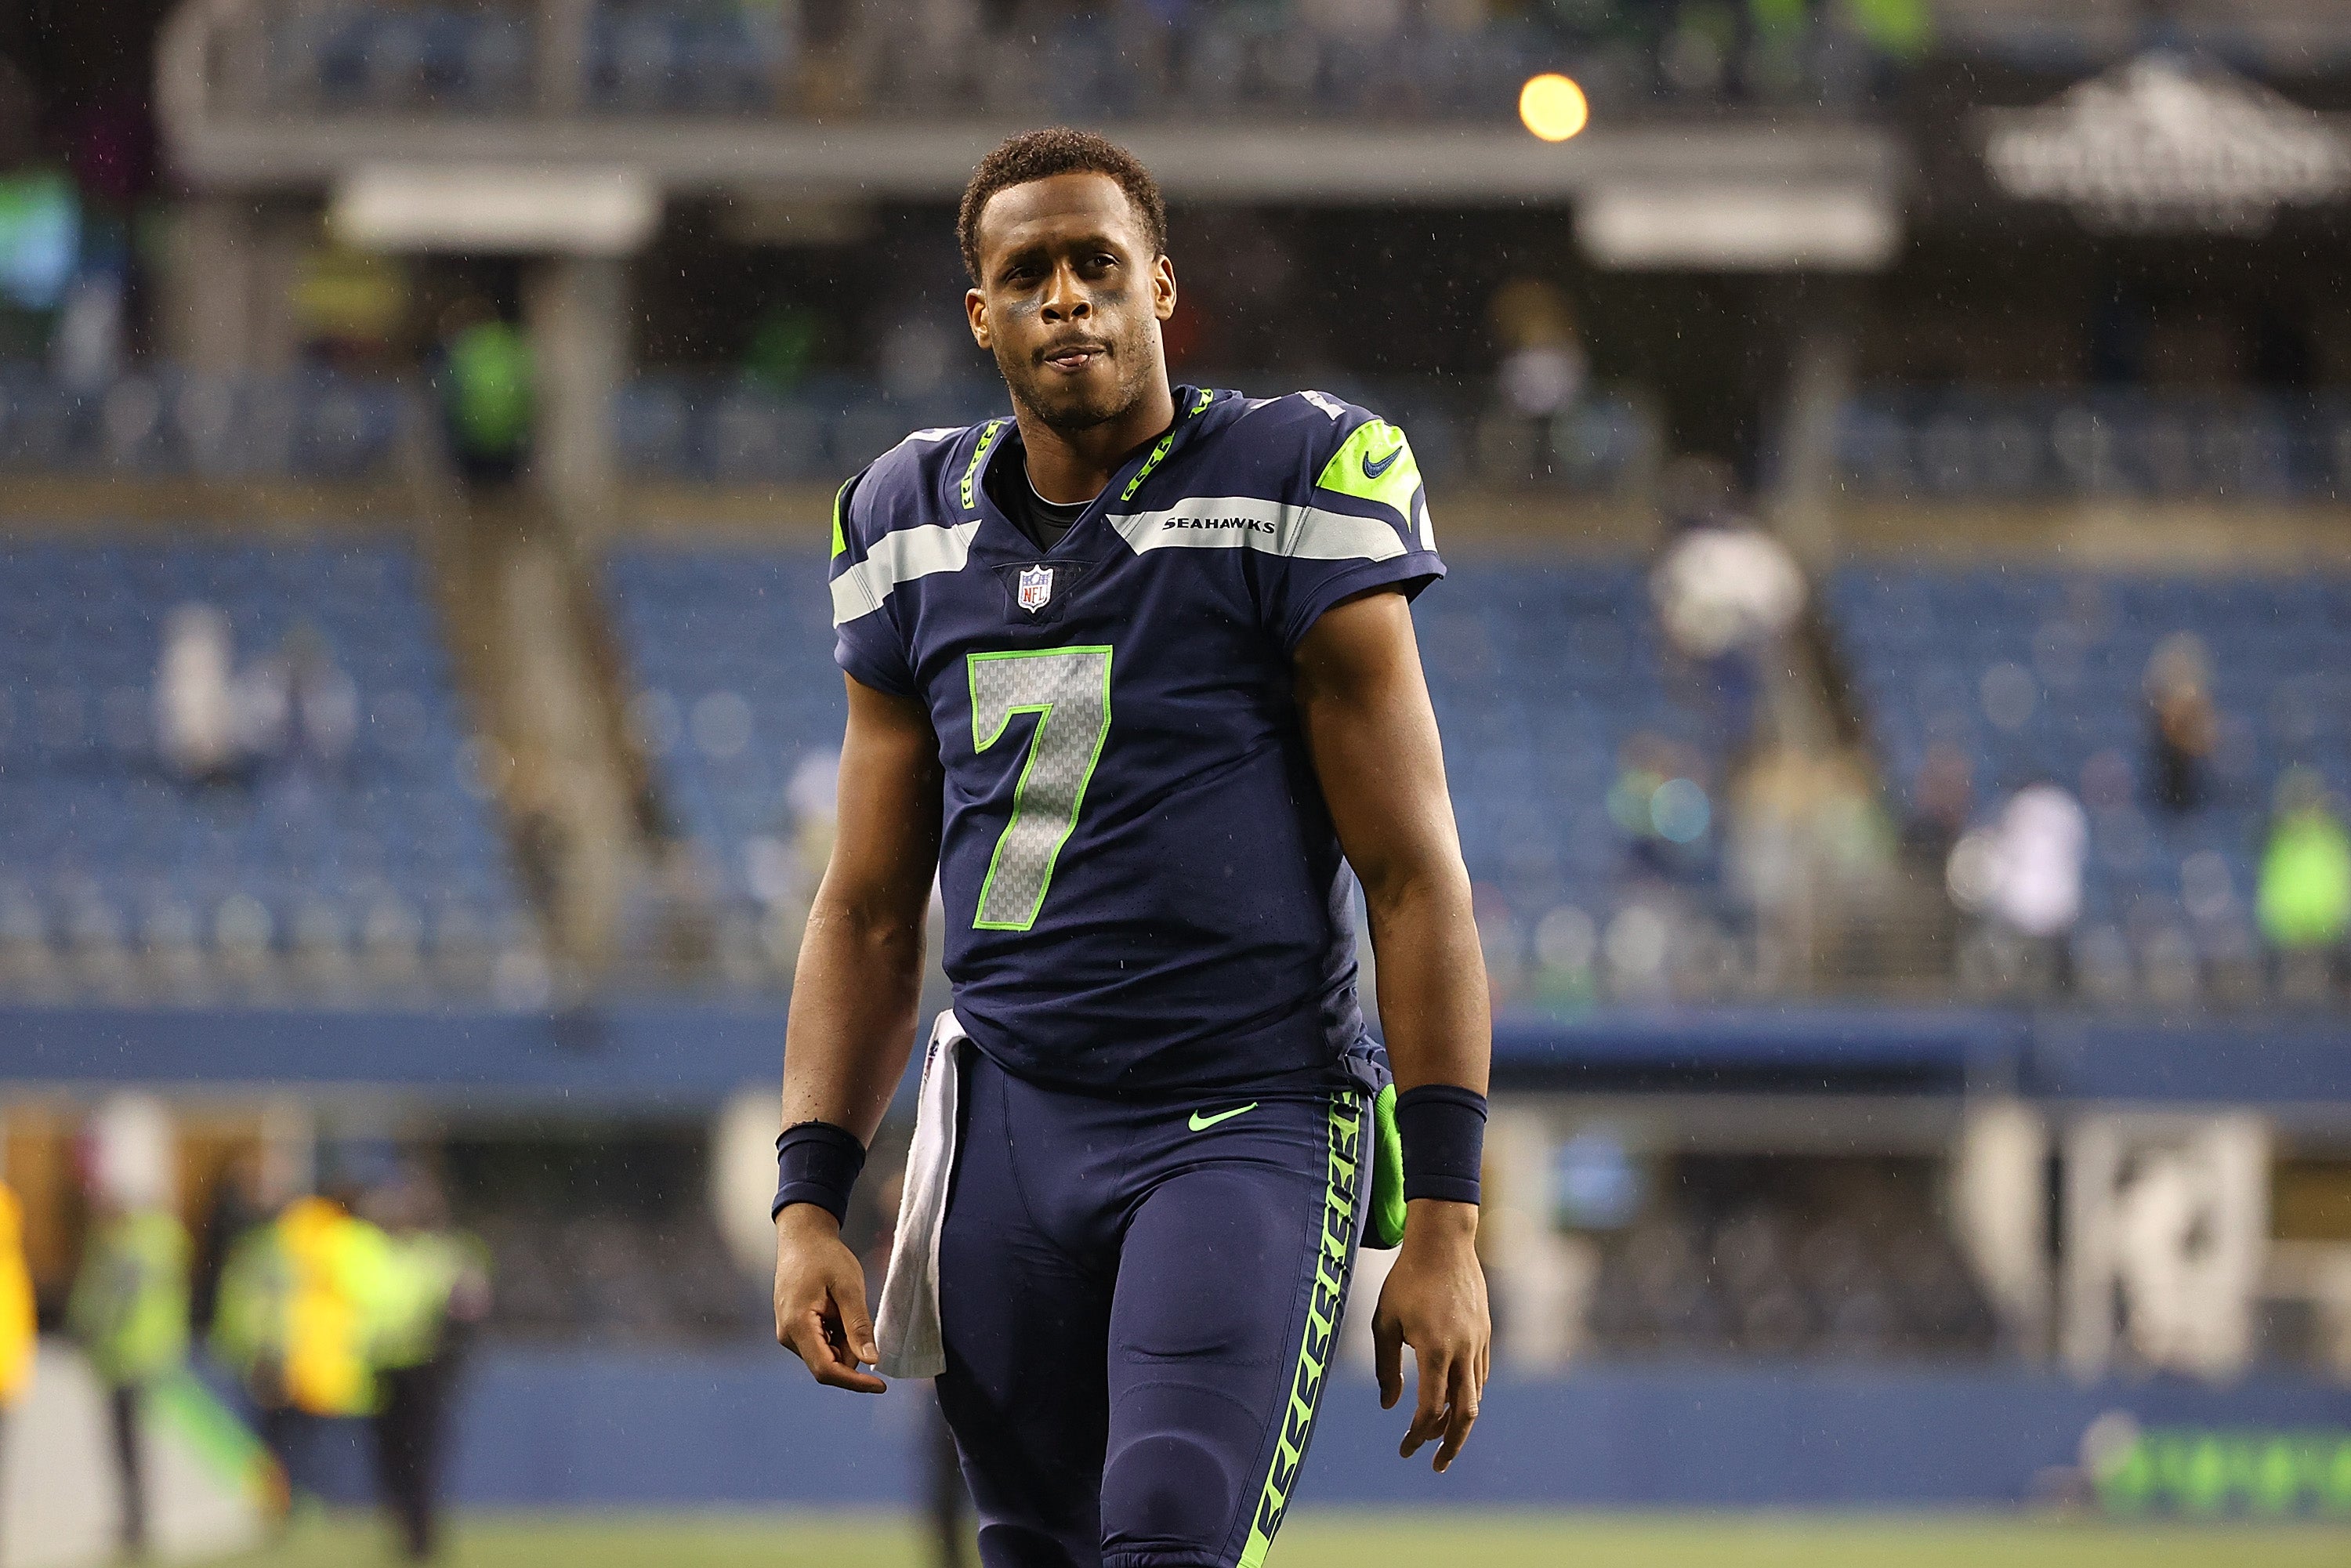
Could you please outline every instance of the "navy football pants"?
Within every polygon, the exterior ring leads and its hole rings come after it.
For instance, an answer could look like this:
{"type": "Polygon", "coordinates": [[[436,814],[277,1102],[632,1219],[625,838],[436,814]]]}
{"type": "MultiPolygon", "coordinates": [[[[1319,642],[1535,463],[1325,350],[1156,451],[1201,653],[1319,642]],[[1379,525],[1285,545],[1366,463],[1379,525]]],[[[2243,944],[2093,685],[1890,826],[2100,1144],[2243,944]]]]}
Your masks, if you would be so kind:
{"type": "Polygon", "coordinates": [[[966,1046],[956,1170],[938,1254],[946,1370],[936,1385],[974,1497],[986,1568],[1257,1568],[1293,1492],[1343,1311],[1368,1178],[1365,1101],[1355,1092],[1249,1103],[1246,1098],[1116,1101],[1049,1090],[1015,1079],[966,1046]]]}

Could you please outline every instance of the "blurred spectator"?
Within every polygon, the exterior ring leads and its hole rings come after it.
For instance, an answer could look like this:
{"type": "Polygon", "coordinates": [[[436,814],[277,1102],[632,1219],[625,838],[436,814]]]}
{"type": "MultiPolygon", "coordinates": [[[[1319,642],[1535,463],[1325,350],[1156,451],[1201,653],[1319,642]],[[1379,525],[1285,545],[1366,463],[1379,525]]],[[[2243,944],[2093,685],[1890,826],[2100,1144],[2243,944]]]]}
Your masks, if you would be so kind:
{"type": "Polygon", "coordinates": [[[1697,660],[1708,661],[1740,650],[1763,647],[1785,633],[1802,609],[1807,593],[1802,574],[1780,540],[1742,520],[1721,519],[1684,530],[1656,568],[1650,582],[1663,624],[1677,648],[1697,660]]]}
{"type": "Polygon", "coordinates": [[[298,258],[287,301],[304,344],[304,358],[326,364],[362,368],[383,361],[409,316],[412,293],[408,268],[400,257],[324,244],[306,247],[298,258]]]}
{"type": "Polygon", "coordinates": [[[98,1222],[89,1238],[68,1304],[68,1323],[107,1395],[120,1503],[120,1541],[124,1557],[143,1557],[147,1542],[147,1490],[141,1431],[149,1395],[157,1383],[180,1370],[185,1362],[189,1318],[189,1238],[176,1217],[162,1204],[162,1194],[107,1170],[101,1159],[97,1195],[98,1222]]]}
{"type": "Polygon", "coordinates": [[[455,467],[469,488],[495,488],[512,484],[528,454],[534,412],[533,356],[522,329],[501,319],[486,301],[470,297],[455,303],[444,316],[434,381],[455,467]]]}
{"type": "Polygon", "coordinates": [[[822,321],[811,311],[793,305],[776,305],[763,312],[754,326],[743,367],[747,378],[771,393],[790,392],[806,379],[814,363],[822,331],[822,321]]]}
{"type": "Polygon", "coordinates": [[[236,760],[240,773],[249,777],[254,768],[276,762],[287,753],[290,740],[292,695],[289,672],[282,656],[272,654],[260,657],[235,673],[230,684],[236,760]]]}
{"type": "Polygon", "coordinates": [[[215,1356],[237,1375],[258,1413],[260,1434],[293,1487],[315,1490],[310,1463],[321,1424],[361,1417],[374,1409],[377,1395],[371,1353],[382,1320],[389,1246],[381,1231],[327,1197],[296,1199],[273,1221],[251,1232],[234,1248],[221,1279],[210,1341],[215,1356]]]}
{"type": "MultiPolygon", "coordinates": [[[[1909,61],[1922,57],[1933,40],[1934,28],[1928,0],[1845,0],[1838,8],[1850,26],[1877,49],[1893,59],[1909,61]]],[[[1790,0],[1750,0],[1756,9],[1788,10],[1790,0]]]]}
{"type": "Polygon", "coordinates": [[[318,765],[330,768],[340,767],[349,754],[358,728],[358,696],[355,684],[337,662],[318,627],[306,621],[297,623],[286,639],[283,654],[287,668],[290,702],[290,738],[297,753],[318,765]]]}
{"type": "Polygon", "coordinates": [[[428,1561],[438,1552],[440,1484],[451,1397],[471,1333],[487,1315],[490,1301],[488,1253],[478,1239],[452,1227],[441,1187],[428,1170],[413,1165],[370,1196],[370,1216],[388,1236],[383,1304],[375,1357],[381,1400],[373,1419],[379,1482],[384,1502],[396,1520],[404,1553],[413,1561],[428,1561]]]}
{"type": "Polygon", "coordinates": [[[570,836],[541,770],[532,768],[517,772],[508,793],[508,809],[514,826],[514,845],[517,872],[526,894],[534,908],[550,918],[560,915],[570,836]]]}
{"type": "Polygon", "coordinates": [[[230,631],[226,616],[213,605],[191,602],[176,607],[166,619],[154,695],[158,747],[167,768],[193,783],[216,782],[234,776],[239,755],[230,631]]]}
{"type": "Polygon", "coordinates": [[[1965,752],[1947,740],[1931,743],[1914,779],[1909,798],[1909,813],[1901,831],[1904,850],[1917,864],[1938,868],[1944,866],[1964,831],[1972,805],[1971,767],[1965,752]]]}
{"type": "Polygon", "coordinates": [[[329,769],[339,767],[348,754],[358,728],[357,687],[335,661],[321,634],[308,622],[298,622],[288,632],[278,652],[256,661],[237,675],[233,685],[238,739],[248,765],[280,760],[308,762],[329,769]]]}
{"type": "Polygon", "coordinates": [[[2061,988],[2070,984],[2069,936],[2082,913],[2084,861],[2087,843],[2087,820],[2074,796],[2053,782],[2029,784],[2008,801],[1993,831],[1988,906],[1995,918],[2041,949],[2040,957],[2061,988]]]}
{"type": "Polygon", "coordinates": [[[2338,947],[2351,924],[2351,838],[2328,800],[2320,779],[2305,768],[2294,768],[2281,779],[2260,873],[2257,910],[2264,936],[2283,954],[2320,953],[2338,947]]]}
{"type": "Polygon", "coordinates": [[[1761,685],[1762,662],[1793,625],[1807,599],[1804,577],[1783,544],[1732,510],[1710,464],[1706,479],[1689,475],[1679,499],[1670,498],[1667,523],[1677,535],[1651,575],[1650,591],[1669,643],[1705,674],[1719,730],[1717,747],[1725,755],[1739,752],[1752,737],[1761,685]],[[1708,494],[1720,498],[1710,503],[1698,498],[1708,494]]]}
{"type": "Polygon", "coordinates": [[[50,348],[51,368],[60,385],[75,392],[94,393],[110,385],[121,372],[124,354],[124,280],[119,267],[101,267],[84,272],[68,285],[60,302],[50,348]]]}
{"type": "Polygon", "coordinates": [[[199,1226],[191,1280],[191,1324],[199,1331],[208,1331],[214,1322],[224,1270],[230,1253],[244,1237],[266,1222],[284,1201],[268,1192],[270,1163],[260,1149],[246,1149],[233,1159],[216,1186],[199,1226]]]}
{"type": "Polygon", "coordinates": [[[2199,809],[2209,798],[2209,765],[2217,742],[2218,719],[2212,698],[2210,659],[2201,640],[2190,632],[2177,632],[2161,640],[2151,655],[2144,682],[2148,707],[2148,741],[2152,791],[2156,803],[2169,811],[2184,813],[2199,809]]]}
{"type": "Polygon", "coordinates": [[[1587,363],[1570,306],[1555,286],[1539,278],[1522,277],[1503,284],[1489,307],[1493,327],[1504,352],[1497,380],[1505,404],[1518,414],[1531,420],[1547,421],[1576,404],[1584,391],[1587,363]]]}
{"type": "Polygon", "coordinates": [[[1605,799],[1609,814],[1629,841],[1631,867],[1635,873],[1676,880],[1690,875],[1707,863],[1713,807],[1703,783],[1701,760],[1688,748],[1646,729],[1629,737],[1619,751],[1618,775],[1605,799]]]}
{"type": "MultiPolygon", "coordinates": [[[[24,1396],[31,1382],[37,1343],[37,1325],[34,1297],[23,1242],[21,1207],[12,1187],[0,1179],[0,1464],[5,1464],[7,1411],[24,1396]]],[[[7,1523],[4,1509],[0,1509],[0,1553],[5,1551],[7,1523]]]]}

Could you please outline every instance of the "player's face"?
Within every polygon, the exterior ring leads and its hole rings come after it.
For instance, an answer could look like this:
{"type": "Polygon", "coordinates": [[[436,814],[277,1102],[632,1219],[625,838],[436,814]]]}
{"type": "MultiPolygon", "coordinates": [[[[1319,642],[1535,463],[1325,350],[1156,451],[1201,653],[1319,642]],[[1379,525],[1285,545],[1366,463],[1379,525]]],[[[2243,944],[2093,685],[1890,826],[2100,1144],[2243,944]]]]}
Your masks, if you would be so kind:
{"type": "Polygon", "coordinates": [[[967,293],[967,310],[976,340],[993,353],[1016,402],[1058,431],[1074,434],[1120,418],[1165,379],[1159,326],[1172,312],[1176,296],[1172,264],[1155,251],[1124,190],[1106,175],[1073,172],[1008,187],[988,199],[979,221],[980,283],[967,293]]]}

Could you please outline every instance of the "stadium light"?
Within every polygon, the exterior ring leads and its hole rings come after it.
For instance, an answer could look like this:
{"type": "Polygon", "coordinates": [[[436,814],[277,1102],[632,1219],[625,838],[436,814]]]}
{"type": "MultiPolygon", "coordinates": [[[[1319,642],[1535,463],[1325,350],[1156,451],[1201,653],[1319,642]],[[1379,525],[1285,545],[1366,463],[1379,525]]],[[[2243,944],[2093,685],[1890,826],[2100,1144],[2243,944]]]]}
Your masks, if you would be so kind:
{"type": "Polygon", "coordinates": [[[1557,73],[1542,73],[1530,78],[1521,89],[1518,106],[1522,122],[1533,135],[1547,141],[1559,142],[1573,138],[1586,128],[1590,118],[1589,103],[1581,87],[1573,79],[1557,73]]]}

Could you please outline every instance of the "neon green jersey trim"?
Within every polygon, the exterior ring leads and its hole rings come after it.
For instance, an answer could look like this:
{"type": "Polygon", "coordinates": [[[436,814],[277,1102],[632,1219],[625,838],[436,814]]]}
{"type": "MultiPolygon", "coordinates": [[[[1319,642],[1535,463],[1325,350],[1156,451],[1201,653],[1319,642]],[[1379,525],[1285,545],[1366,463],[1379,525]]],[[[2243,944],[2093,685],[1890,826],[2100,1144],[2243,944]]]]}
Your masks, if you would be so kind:
{"type": "Polygon", "coordinates": [[[1205,388],[1200,390],[1194,403],[1160,439],[1145,460],[1121,492],[1121,502],[1131,501],[1145,481],[1172,448],[1176,430],[1184,422],[1206,410],[1213,400],[1213,392],[1205,388]]]}
{"type": "Polygon", "coordinates": [[[1351,1247],[1362,1185],[1362,1143],[1366,1122],[1359,1097],[1353,1092],[1332,1095],[1330,1107],[1328,1173],[1322,1241],[1313,1295],[1272,1459],[1236,1568],[1261,1568],[1288,1506],[1308,1444],[1343,1309],[1350,1274],[1351,1247]]]}
{"type": "Polygon", "coordinates": [[[1381,504],[1394,510],[1401,526],[1410,528],[1416,524],[1416,498],[1423,487],[1421,476],[1405,434],[1384,420],[1373,419],[1353,432],[1325,466],[1316,482],[1319,488],[1381,504]]]}
{"type": "Polygon", "coordinates": [[[845,502],[854,480],[853,476],[842,484],[836,493],[831,514],[831,554],[832,559],[837,559],[846,551],[844,522],[845,502]]]}
{"type": "Polygon", "coordinates": [[[1403,1151],[1395,1113],[1396,1092],[1392,1082],[1381,1088],[1374,1103],[1374,1141],[1372,1203],[1364,1245],[1384,1251],[1401,1246],[1408,1209],[1404,1195],[1403,1151]]]}
{"type": "Polygon", "coordinates": [[[976,509],[976,489],[977,478],[986,459],[1006,422],[1000,419],[988,421],[983,432],[959,484],[959,498],[962,508],[967,511],[976,509]]]}

